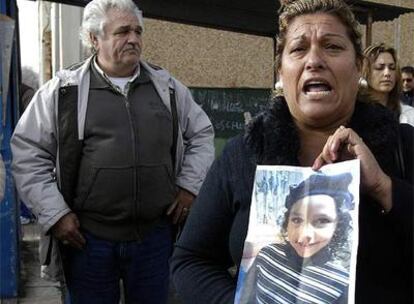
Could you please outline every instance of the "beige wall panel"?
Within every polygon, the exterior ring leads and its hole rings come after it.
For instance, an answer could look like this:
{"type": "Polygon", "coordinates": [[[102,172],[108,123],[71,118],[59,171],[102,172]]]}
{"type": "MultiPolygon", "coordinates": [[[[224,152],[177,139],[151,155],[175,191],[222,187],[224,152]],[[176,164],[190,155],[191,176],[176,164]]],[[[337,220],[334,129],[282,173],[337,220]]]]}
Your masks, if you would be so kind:
{"type": "MultiPolygon", "coordinates": [[[[401,15],[399,18],[389,22],[378,22],[373,24],[373,43],[380,42],[385,42],[396,48],[399,56],[401,66],[408,65],[414,65],[414,13],[401,15]]],[[[393,5],[414,9],[414,0],[371,0],[371,2],[393,5]]]]}
{"type": "Polygon", "coordinates": [[[273,39],[199,27],[145,18],[144,47],[143,58],[167,69],[175,76],[188,86],[197,87],[219,87],[226,88],[230,87],[271,88],[273,83],[273,39]]]}
{"type": "Polygon", "coordinates": [[[370,0],[370,2],[382,4],[393,5],[402,6],[400,7],[414,8],[414,1],[412,0],[370,0]]]}
{"type": "Polygon", "coordinates": [[[387,22],[377,22],[373,24],[373,44],[383,42],[395,48],[397,51],[401,66],[408,65],[414,65],[414,12],[409,14],[405,14],[401,16],[397,19],[393,21],[387,22]]]}
{"type": "Polygon", "coordinates": [[[372,44],[383,42],[389,45],[394,46],[394,34],[395,32],[394,27],[394,23],[392,22],[374,22],[373,27],[372,44]]]}
{"type": "Polygon", "coordinates": [[[398,2],[400,3],[399,5],[409,8],[413,8],[414,10],[414,1],[412,0],[400,0],[396,3],[398,6],[398,2]]]}
{"type": "MultiPolygon", "coordinates": [[[[271,38],[267,38],[199,27],[145,18],[144,48],[144,58],[167,69],[185,84],[194,87],[217,87],[228,88],[238,87],[261,88],[271,88],[273,81],[273,42],[271,38]]],[[[401,65],[414,65],[414,12],[400,16],[397,20],[386,22],[377,22],[373,24],[372,43],[384,42],[396,48],[398,52],[401,65]]],[[[414,0],[372,0],[371,2],[402,6],[414,9],[414,0]]],[[[365,26],[361,26],[361,31],[363,35],[363,42],[365,45],[365,26]]]]}
{"type": "Polygon", "coordinates": [[[400,35],[397,34],[398,46],[397,47],[401,66],[410,65],[414,66],[414,13],[402,15],[399,19],[399,27],[400,35]]]}

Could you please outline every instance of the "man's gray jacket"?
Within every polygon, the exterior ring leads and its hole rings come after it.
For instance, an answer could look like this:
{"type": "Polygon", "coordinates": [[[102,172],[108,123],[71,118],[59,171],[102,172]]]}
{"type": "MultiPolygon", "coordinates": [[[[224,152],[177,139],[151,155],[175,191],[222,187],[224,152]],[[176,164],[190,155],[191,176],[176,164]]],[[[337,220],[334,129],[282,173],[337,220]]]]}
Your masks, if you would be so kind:
{"type": "MultiPolygon", "coordinates": [[[[53,243],[48,233],[50,228],[63,216],[71,211],[61,192],[61,181],[60,162],[62,153],[59,149],[59,143],[62,124],[58,120],[58,102],[59,92],[74,85],[77,89],[77,121],[78,139],[83,140],[89,92],[91,57],[75,70],[62,70],[51,80],[38,90],[29,106],[17,124],[11,143],[13,158],[12,168],[17,188],[21,198],[36,214],[43,233],[41,248],[41,262],[50,264],[51,268],[47,273],[53,277],[57,277],[60,273],[58,265],[58,254],[56,243],[50,248],[53,243]],[[46,262],[47,252],[51,250],[50,263],[46,262]]],[[[176,178],[176,185],[193,193],[197,194],[214,157],[214,148],[213,144],[214,132],[210,121],[205,113],[194,101],[188,88],[172,77],[166,70],[157,69],[141,60],[141,67],[147,71],[152,82],[163,103],[171,113],[170,94],[170,89],[174,89],[177,108],[178,124],[178,130],[175,166],[176,178]]]]}

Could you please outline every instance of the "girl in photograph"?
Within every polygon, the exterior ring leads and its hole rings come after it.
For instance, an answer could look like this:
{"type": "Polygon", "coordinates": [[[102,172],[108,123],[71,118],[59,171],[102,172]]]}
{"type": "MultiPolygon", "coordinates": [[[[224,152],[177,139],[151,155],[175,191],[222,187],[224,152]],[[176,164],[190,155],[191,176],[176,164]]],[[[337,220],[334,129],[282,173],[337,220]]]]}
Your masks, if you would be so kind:
{"type": "Polygon", "coordinates": [[[350,256],[348,237],[351,226],[351,217],[349,212],[353,207],[353,195],[347,190],[352,178],[349,173],[334,176],[320,175],[313,175],[298,185],[291,187],[285,202],[286,211],[281,229],[285,242],[269,244],[260,250],[243,283],[239,303],[347,303],[348,281],[349,277],[348,270],[341,259],[345,256],[350,256]]]}

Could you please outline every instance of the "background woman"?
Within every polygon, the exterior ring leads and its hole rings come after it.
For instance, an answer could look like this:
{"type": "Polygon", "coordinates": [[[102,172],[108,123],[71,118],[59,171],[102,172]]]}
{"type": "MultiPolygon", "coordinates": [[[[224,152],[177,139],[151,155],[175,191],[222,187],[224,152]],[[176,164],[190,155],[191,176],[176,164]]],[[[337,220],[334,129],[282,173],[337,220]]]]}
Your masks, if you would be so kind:
{"type": "Polygon", "coordinates": [[[363,66],[363,77],[367,80],[368,86],[365,93],[375,102],[379,103],[388,108],[398,117],[401,123],[407,123],[414,126],[414,108],[403,104],[400,101],[400,94],[402,86],[401,79],[401,74],[395,49],[382,43],[380,44],[371,46],[365,49],[364,54],[365,56],[363,66]]]}
{"type": "Polygon", "coordinates": [[[349,253],[348,234],[351,219],[349,212],[353,205],[353,197],[347,189],[353,177],[348,173],[332,176],[317,174],[311,176],[306,180],[291,188],[285,202],[286,211],[282,228],[282,233],[285,238],[285,243],[275,243],[267,245],[260,250],[246,277],[242,284],[239,304],[266,303],[277,303],[285,301],[289,303],[307,302],[316,303],[321,300],[327,303],[346,303],[348,293],[349,277],[349,270],[343,267],[337,255],[349,253]]]}
{"type": "Polygon", "coordinates": [[[276,59],[278,76],[283,83],[284,97],[277,97],[271,107],[252,121],[245,135],[236,137],[228,142],[220,157],[213,164],[191,211],[183,232],[176,246],[172,261],[173,280],[178,292],[184,303],[214,304],[219,303],[228,304],[234,301],[236,278],[229,273],[228,269],[233,266],[239,267],[248,226],[249,215],[256,164],[310,166],[317,171],[324,164],[355,158],[360,160],[361,172],[359,226],[359,243],[356,276],[356,303],[412,303],[413,231],[413,128],[405,124],[399,124],[388,110],[381,106],[357,100],[358,86],[363,58],[358,24],[348,6],[341,0],[296,0],[285,4],[279,17],[279,34],[277,42],[276,59]],[[395,158],[398,132],[401,136],[404,160],[395,158]]]}

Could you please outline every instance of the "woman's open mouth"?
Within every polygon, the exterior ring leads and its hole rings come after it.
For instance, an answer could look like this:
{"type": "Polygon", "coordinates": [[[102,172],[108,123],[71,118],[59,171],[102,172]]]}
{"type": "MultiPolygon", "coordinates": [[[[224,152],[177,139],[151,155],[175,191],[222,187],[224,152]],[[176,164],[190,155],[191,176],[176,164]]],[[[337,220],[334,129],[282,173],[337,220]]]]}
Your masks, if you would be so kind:
{"type": "Polygon", "coordinates": [[[308,80],[310,81],[306,81],[303,87],[303,91],[307,96],[318,97],[322,97],[327,96],[332,93],[332,88],[330,84],[327,82],[323,80],[308,80]]]}

